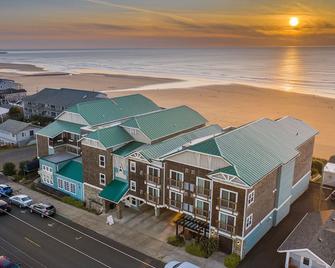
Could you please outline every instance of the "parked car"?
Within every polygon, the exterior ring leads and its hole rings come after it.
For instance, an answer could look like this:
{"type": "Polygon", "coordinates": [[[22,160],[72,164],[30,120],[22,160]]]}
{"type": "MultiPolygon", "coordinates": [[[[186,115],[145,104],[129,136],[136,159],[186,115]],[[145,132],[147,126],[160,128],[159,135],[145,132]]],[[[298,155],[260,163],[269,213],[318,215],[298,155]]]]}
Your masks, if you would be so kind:
{"type": "Polygon", "coordinates": [[[32,203],[32,198],[26,195],[20,194],[22,195],[15,195],[9,198],[9,203],[21,207],[19,208],[24,208],[29,207],[32,203]]]}
{"type": "Polygon", "coordinates": [[[165,265],[165,268],[200,268],[200,267],[193,264],[189,262],[183,262],[175,261],[171,261],[165,265]]]}
{"type": "Polygon", "coordinates": [[[3,196],[10,196],[13,192],[12,188],[9,186],[5,184],[0,184],[0,197],[3,196]]]}
{"type": "Polygon", "coordinates": [[[10,205],[6,202],[2,200],[0,200],[0,214],[5,214],[6,212],[10,212],[11,210],[11,209],[10,205]]]}
{"type": "Polygon", "coordinates": [[[50,204],[40,203],[36,203],[29,206],[30,210],[31,213],[35,213],[39,214],[42,218],[46,216],[53,216],[56,212],[56,210],[54,206],[50,204]]]}
{"type": "Polygon", "coordinates": [[[0,256],[0,267],[3,268],[18,268],[22,267],[20,265],[13,262],[7,257],[5,256],[0,256]]]}

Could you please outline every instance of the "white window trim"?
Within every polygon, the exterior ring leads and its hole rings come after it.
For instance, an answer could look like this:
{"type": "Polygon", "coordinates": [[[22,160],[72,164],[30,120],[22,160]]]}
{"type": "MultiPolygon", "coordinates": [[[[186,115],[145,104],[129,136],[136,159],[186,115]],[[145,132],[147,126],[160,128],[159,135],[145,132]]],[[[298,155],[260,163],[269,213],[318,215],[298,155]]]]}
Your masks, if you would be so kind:
{"type": "Polygon", "coordinates": [[[147,173],[149,176],[150,172],[149,174],[149,169],[153,169],[158,170],[158,177],[160,177],[160,168],[152,166],[147,166],[147,173]]]}
{"type": "Polygon", "coordinates": [[[248,192],[247,206],[249,206],[254,203],[255,199],[255,190],[251,191],[249,194],[248,192]],[[252,200],[251,202],[249,201],[252,200]]]}
{"type": "Polygon", "coordinates": [[[136,192],[136,181],[132,180],[130,180],[130,190],[136,192]]]}
{"type": "Polygon", "coordinates": [[[171,201],[171,194],[172,192],[177,195],[177,194],[180,195],[181,195],[181,203],[183,203],[183,194],[179,192],[171,190],[169,192],[169,198],[171,201]]]}
{"type": "Polygon", "coordinates": [[[135,173],[136,173],[136,162],[134,161],[130,161],[130,172],[135,173]]]}
{"type": "Polygon", "coordinates": [[[210,183],[210,190],[213,190],[211,188],[212,184],[211,186],[211,180],[209,179],[197,176],[196,179],[196,186],[200,186],[199,185],[198,181],[201,180],[209,181],[210,183]]]}
{"type": "Polygon", "coordinates": [[[157,197],[160,197],[160,189],[149,185],[147,187],[147,194],[149,194],[149,188],[152,188],[155,192],[156,190],[158,194],[157,197]]]}
{"type": "Polygon", "coordinates": [[[195,198],[195,204],[194,208],[198,208],[196,205],[198,200],[199,201],[200,201],[204,203],[207,203],[209,208],[209,213],[211,211],[210,202],[200,198],[195,198]]]}
{"type": "Polygon", "coordinates": [[[251,213],[246,219],[246,230],[248,230],[253,224],[253,213],[251,213]],[[247,223],[251,222],[250,223],[250,224],[247,223]]]}
{"type": "Polygon", "coordinates": [[[170,178],[172,178],[172,172],[176,173],[181,174],[181,181],[184,182],[184,173],[182,172],[170,169],[170,173],[169,171],[170,175],[170,178]]]}
{"type": "MultiPolygon", "coordinates": [[[[236,195],[235,203],[239,202],[238,201],[238,192],[232,191],[224,188],[220,188],[220,197],[222,200],[222,192],[225,191],[230,193],[228,194],[232,193],[236,195]]],[[[230,198],[230,195],[229,196],[230,198]]]]}
{"type": "Polygon", "coordinates": [[[103,173],[99,173],[99,184],[103,186],[106,186],[106,175],[103,173]],[[101,180],[102,176],[102,174],[104,178],[104,182],[103,184],[101,180]]]}
{"type": "Polygon", "coordinates": [[[106,159],[105,155],[99,155],[99,167],[105,168],[106,164],[106,159]],[[103,165],[101,165],[101,161],[102,163],[101,158],[103,158],[103,165]]]}
{"type": "Polygon", "coordinates": [[[223,214],[234,218],[234,227],[236,227],[236,216],[232,214],[227,213],[220,211],[218,215],[218,222],[220,222],[221,216],[221,214],[223,214]]]}

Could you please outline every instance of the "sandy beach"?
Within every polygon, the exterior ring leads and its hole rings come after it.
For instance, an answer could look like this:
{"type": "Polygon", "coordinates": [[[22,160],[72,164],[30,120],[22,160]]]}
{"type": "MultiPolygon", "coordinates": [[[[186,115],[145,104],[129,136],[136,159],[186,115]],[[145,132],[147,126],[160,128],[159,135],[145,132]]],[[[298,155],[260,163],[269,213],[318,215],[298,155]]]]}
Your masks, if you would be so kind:
{"type": "Polygon", "coordinates": [[[215,123],[219,124],[223,127],[232,126],[238,126],[257,119],[265,117],[274,119],[288,115],[302,119],[320,132],[319,136],[317,137],[314,156],[327,158],[331,155],[335,154],[335,141],[334,137],[335,129],[335,99],[331,99],[309,95],[253,87],[242,85],[230,85],[204,86],[186,89],[143,90],[139,91],[135,89],[146,85],[176,82],[177,80],[161,78],[156,78],[136,76],[101,74],[72,74],[74,75],[63,74],[25,75],[14,73],[0,73],[0,77],[13,79],[23,84],[24,88],[28,90],[29,95],[45,87],[66,87],[82,89],[88,89],[100,91],[108,91],[109,97],[135,93],[139,92],[150,98],[163,107],[170,107],[180,105],[188,105],[201,113],[207,118],[210,123],[215,123]],[[133,91],[121,91],[126,88],[134,88],[133,91]]]}

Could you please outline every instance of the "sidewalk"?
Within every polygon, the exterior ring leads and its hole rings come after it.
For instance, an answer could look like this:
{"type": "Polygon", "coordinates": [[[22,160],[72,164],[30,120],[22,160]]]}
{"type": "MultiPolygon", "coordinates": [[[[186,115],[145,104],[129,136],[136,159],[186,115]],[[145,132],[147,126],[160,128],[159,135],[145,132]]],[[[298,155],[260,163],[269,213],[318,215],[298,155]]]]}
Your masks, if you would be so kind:
{"type": "MultiPolygon", "coordinates": [[[[98,216],[82,209],[77,208],[35,191],[20,184],[10,181],[8,183],[16,193],[23,193],[32,197],[35,202],[42,201],[51,203],[55,205],[58,214],[74,222],[127,246],[164,262],[168,262],[172,260],[189,261],[204,268],[224,268],[223,261],[225,255],[220,252],[216,252],[208,259],[201,258],[193,256],[185,252],[184,248],[176,248],[166,243],[164,235],[153,237],[144,232],[139,227],[135,226],[130,227],[120,221],[116,220],[114,225],[110,226],[106,224],[106,218],[111,214],[103,214],[98,216]]],[[[148,227],[155,228],[154,225],[148,227]]]]}

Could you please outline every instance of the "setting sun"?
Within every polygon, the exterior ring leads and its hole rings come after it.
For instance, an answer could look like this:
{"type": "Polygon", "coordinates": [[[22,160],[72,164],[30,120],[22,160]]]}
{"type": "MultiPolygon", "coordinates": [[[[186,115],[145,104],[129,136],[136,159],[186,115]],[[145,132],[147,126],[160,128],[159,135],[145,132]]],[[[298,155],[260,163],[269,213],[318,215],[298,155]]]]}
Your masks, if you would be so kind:
{"type": "Polygon", "coordinates": [[[299,19],[296,17],[291,17],[289,21],[290,26],[295,27],[299,25],[299,19]]]}

